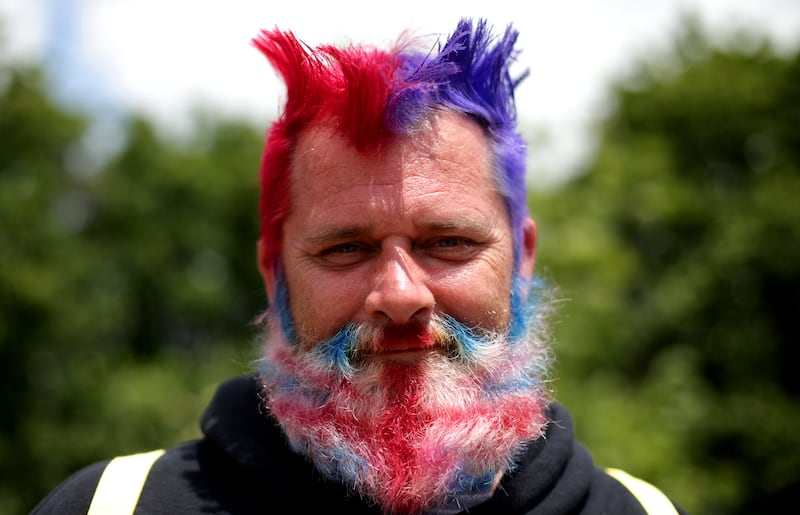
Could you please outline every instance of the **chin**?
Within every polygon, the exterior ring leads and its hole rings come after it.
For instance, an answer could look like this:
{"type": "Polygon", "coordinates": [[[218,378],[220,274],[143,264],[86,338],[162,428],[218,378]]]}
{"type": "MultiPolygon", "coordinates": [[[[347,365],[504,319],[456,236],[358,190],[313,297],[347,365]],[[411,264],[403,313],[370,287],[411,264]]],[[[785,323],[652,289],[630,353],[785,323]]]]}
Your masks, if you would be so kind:
{"type": "Polygon", "coordinates": [[[514,468],[515,460],[529,442],[542,436],[547,424],[545,411],[549,398],[541,377],[543,355],[536,346],[493,341],[481,347],[472,359],[466,359],[441,346],[366,354],[351,364],[348,375],[320,357],[328,354],[300,351],[287,342],[278,331],[273,331],[265,345],[262,373],[267,409],[282,427],[295,451],[308,457],[323,474],[374,500],[388,513],[412,513],[457,501],[460,496],[486,492],[503,472],[514,468]]]}

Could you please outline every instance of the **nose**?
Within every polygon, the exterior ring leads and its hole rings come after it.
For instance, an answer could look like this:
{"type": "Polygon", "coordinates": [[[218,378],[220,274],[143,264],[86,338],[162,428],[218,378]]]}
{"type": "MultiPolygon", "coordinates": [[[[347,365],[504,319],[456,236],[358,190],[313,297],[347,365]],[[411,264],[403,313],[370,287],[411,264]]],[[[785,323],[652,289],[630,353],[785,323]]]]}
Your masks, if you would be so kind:
{"type": "Polygon", "coordinates": [[[384,249],[377,261],[370,292],[366,299],[366,308],[370,316],[385,321],[390,321],[397,324],[405,324],[413,321],[424,321],[433,311],[435,302],[433,294],[427,286],[424,272],[416,262],[413,256],[405,249],[393,247],[388,249],[384,249]]]}

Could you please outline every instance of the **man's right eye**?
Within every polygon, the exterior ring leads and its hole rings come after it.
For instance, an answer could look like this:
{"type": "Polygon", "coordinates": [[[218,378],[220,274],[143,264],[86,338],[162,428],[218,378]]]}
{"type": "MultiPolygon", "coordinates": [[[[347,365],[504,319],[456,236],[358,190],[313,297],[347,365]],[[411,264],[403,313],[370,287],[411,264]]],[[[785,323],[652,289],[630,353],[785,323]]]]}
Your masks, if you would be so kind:
{"type": "Polygon", "coordinates": [[[362,248],[354,243],[344,243],[335,246],[328,250],[327,252],[333,253],[348,254],[352,253],[357,252],[362,248]]]}
{"type": "Polygon", "coordinates": [[[357,243],[340,243],[327,248],[318,254],[318,257],[326,264],[333,266],[346,266],[353,265],[361,261],[368,253],[368,249],[362,245],[357,243]]]}

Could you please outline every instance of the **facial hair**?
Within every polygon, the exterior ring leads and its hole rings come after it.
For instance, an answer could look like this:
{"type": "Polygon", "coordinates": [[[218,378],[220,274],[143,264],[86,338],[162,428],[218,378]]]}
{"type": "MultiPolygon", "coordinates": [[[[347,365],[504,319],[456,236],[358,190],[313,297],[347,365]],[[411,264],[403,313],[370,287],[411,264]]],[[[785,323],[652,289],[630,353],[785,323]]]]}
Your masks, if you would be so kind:
{"type": "Polygon", "coordinates": [[[500,473],[512,470],[527,444],[543,435],[547,424],[545,409],[550,399],[547,378],[550,359],[542,306],[532,300],[511,315],[524,318],[526,331],[514,341],[504,332],[476,332],[448,315],[435,315],[425,324],[396,331],[389,327],[372,324],[349,324],[330,338],[311,345],[286,336],[286,323],[280,319],[280,309],[266,314],[261,375],[266,407],[280,424],[294,450],[308,457],[325,477],[343,483],[380,506],[385,513],[416,513],[449,505],[459,505],[468,497],[491,492],[500,473]],[[370,357],[386,348],[399,333],[422,340],[431,348],[418,359],[406,361],[370,357]]]}

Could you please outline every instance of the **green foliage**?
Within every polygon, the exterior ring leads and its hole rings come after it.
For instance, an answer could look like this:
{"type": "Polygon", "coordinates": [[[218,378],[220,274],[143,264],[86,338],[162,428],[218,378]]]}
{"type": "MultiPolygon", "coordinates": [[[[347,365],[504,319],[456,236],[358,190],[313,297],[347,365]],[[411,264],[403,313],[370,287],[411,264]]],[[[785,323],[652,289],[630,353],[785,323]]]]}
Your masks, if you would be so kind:
{"type": "Polygon", "coordinates": [[[800,437],[793,426],[800,417],[800,382],[795,372],[800,294],[800,149],[797,129],[800,125],[800,53],[782,58],[765,43],[714,48],[696,25],[689,25],[671,54],[640,63],[635,74],[614,88],[614,106],[600,127],[597,151],[581,177],[553,193],[535,193],[532,203],[541,228],[540,265],[559,283],[564,303],[557,332],[559,396],[575,413],[579,434],[603,464],[625,467],[662,486],[693,513],[778,513],[796,500],[800,485],[800,437]]]}
{"type": "Polygon", "coordinates": [[[147,120],[130,120],[123,150],[98,170],[93,170],[83,148],[88,121],[55,105],[47,96],[43,76],[32,69],[5,68],[0,96],[0,393],[6,414],[0,426],[0,513],[23,513],[67,475],[85,464],[114,455],[164,446],[199,434],[196,424],[217,383],[230,375],[248,372],[255,357],[253,319],[266,304],[256,266],[258,167],[263,134],[242,123],[200,118],[191,139],[180,143],[158,136],[147,120]]]}

